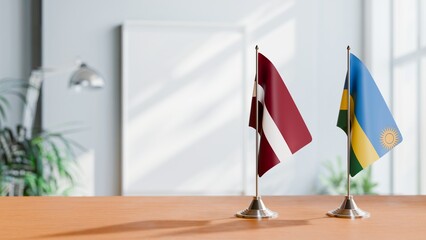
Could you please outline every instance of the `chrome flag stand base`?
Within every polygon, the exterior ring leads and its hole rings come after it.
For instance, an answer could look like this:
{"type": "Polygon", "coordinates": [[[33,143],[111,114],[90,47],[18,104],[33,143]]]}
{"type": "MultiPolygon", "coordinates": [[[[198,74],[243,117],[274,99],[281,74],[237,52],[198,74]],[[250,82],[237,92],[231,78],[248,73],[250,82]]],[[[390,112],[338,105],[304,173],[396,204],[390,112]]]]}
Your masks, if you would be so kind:
{"type": "Polygon", "coordinates": [[[369,213],[364,211],[357,207],[352,195],[348,196],[345,196],[345,198],[340,208],[328,212],[327,215],[331,217],[346,218],[352,218],[350,219],[359,218],[367,218],[371,215],[369,213]]]}
{"type": "Polygon", "coordinates": [[[267,218],[275,218],[279,215],[277,213],[272,211],[267,208],[263,202],[260,197],[253,197],[253,199],[249,207],[246,209],[237,213],[236,216],[242,218],[254,218],[258,219],[267,218]]]}

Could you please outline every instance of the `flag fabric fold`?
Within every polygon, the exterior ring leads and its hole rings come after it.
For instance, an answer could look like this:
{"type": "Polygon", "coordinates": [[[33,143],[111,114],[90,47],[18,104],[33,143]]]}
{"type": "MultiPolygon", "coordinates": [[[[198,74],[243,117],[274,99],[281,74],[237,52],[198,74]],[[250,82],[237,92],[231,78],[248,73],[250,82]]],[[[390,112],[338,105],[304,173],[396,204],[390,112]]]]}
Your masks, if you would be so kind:
{"type": "MultiPolygon", "coordinates": [[[[383,98],[374,80],[365,66],[355,55],[350,54],[350,107],[351,129],[350,172],[351,176],[355,176],[357,173],[366,168],[385,154],[397,145],[402,141],[402,136],[394,120],[392,115],[383,98]]],[[[348,93],[348,79],[346,78],[340,108],[338,119],[337,126],[347,133],[348,93]]]]}
{"type": "MultiPolygon", "coordinates": [[[[272,63],[262,54],[258,52],[258,123],[260,138],[258,169],[259,176],[261,176],[281,161],[293,154],[312,141],[311,135],[301,115],[279,73],[272,63]]],[[[256,128],[256,91],[254,91],[252,99],[249,126],[256,128]]]]}

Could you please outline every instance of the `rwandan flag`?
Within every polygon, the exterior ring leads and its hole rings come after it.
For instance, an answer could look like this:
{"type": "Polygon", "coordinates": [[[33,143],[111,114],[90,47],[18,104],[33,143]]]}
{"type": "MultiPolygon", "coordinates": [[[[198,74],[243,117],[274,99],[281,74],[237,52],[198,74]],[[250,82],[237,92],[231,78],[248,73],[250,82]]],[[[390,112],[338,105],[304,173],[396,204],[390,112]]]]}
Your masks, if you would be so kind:
{"type": "MultiPolygon", "coordinates": [[[[378,88],[368,70],[360,60],[354,55],[350,53],[350,57],[351,103],[351,130],[352,134],[350,154],[350,173],[353,177],[359,172],[377,160],[402,141],[402,136],[378,88]]],[[[348,111],[347,97],[348,91],[346,78],[338,119],[337,126],[347,133],[347,109],[348,111]]]]}

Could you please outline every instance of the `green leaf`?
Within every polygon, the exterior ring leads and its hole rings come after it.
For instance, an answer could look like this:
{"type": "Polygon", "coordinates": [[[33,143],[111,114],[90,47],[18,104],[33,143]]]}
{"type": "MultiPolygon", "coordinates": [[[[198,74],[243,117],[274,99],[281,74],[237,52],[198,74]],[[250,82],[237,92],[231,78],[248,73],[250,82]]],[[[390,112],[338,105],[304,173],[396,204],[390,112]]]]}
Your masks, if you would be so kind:
{"type": "Polygon", "coordinates": [[[37,185],[36,180],[37,182],[37,178],[34,174],[30,173],[27,173],[25,176],[25,180],[26,186],[30,189],[32,193],[34,193],[38,192],[37,189],[37,185]]]}
{"type": "MultiPolygon", "coordinates": [[[[346,169],[342,165],[342,160],[338,157],[336,161],[326,161],[323,165],[327,171],[325,175],[321,175],[320,178],[322,186],[321,193],[342,194],[346,194],[346,186],[347,176],[346,169]]],[[[372,172],[371,167],[364,170],[356,176],[351,179],[351,192],[354,194],[375,194],[375,188],[379,185],[372,180],[372,172]]]]}
{"type": "Polygon", "coordinates": [[[62,188],[73,188],[75,185],[75,179],[72,166],[78,166],[72,154],[74,150],[75,146],[69,139],[60,133],[43,131],[45,132],[32,138],[23,140],[17,136],[9,128],[0,129],[0,152],[9,151],[10,156],[18,156],[23,159],[16,163],[13,157],[11,161],[7,162],[5,157],[0,158],[0,188],[6,184],[6,180],[3,176],[7,169],[18,169],[25,172],[24,183],[24,195],[52,195],[59,194],[59,182],[62,188]],[[19,139],[20,148],[11,147],[19,139]]]}

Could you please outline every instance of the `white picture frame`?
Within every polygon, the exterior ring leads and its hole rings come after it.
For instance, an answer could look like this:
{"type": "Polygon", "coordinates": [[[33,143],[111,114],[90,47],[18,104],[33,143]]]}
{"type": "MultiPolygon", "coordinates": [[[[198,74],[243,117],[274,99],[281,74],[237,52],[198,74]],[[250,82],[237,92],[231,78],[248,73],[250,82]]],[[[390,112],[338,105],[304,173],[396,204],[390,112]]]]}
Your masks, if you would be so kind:
{"type": "Polygon", "coordinates": [[[245,193],[246,165],[245,161],[248,114],[246,109],[251,96],[247,96],[246,49],[246,36],[244,27],[232,25],[207,23],[130,21],[122,25],[122,56],[121,127],[122,195],[239,195],[245,193]]]}

